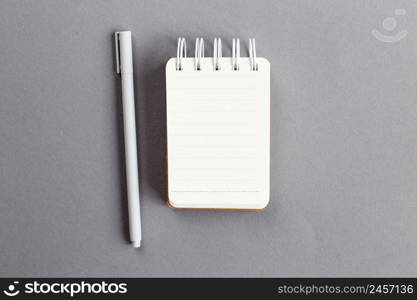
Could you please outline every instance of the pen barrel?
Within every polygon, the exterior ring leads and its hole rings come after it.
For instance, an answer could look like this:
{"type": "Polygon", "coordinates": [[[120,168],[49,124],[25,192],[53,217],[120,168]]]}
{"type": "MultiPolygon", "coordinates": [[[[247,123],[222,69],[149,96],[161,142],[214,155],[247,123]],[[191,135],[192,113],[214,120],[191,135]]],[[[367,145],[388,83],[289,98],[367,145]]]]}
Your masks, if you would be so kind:
{"type": "Polygon", "coordinates": [[[136,129],[133,78],[133,73],[128,73],[126,74],[122,74],[121,82],[122,86],[122,96],[123,114],[124,132],[125,154],[126,169],[127,191],[129,218],[129,226],[130,238],[132,242],[140,242],[141,238],[141,225],[140,216],[139,193],[138,159],[137,152],[136,129]]]}

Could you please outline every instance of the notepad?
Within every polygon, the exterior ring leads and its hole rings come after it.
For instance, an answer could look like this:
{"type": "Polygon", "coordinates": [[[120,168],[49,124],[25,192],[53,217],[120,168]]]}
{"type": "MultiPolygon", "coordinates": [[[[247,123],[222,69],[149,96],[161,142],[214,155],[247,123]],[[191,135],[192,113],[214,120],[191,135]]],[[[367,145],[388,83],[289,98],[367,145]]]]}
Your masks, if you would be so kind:
{"type": "Polygon", "coordinates": [[[200,70],[196,71],[194,58],[182,58],[182,71],[176,69],[176,58],[170,59],[166,65],[167,125],[168,196],[169,205],[175,208],[238,209],[256,210],[265,208],[269,202],[270,170],[270,64],[265,58],[257,58],[258,71],[251,70],[249,58],[241,58],[239,62],[239,70],[232,70],[232,58],[219,58],[220,70],[213,68],[213,58],[200,58],[200,70]]]}

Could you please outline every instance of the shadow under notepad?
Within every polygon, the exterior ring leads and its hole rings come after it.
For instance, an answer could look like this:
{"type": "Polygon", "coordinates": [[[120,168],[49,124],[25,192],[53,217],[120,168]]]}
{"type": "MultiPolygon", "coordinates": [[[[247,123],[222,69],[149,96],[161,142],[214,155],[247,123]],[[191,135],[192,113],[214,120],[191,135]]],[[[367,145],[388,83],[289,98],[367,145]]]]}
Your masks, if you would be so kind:
{"type": "Polygon", "coordinates": [[[165,56],[155,53],[150,53],[145,58],[145,65],[140,66],[145,72],[136,77],[139,79],[136,84],[140,89],[138,95],[138,99],[137,112],[139,112],[140,148],[139,152],[142,159],[143,180],[158,194],[160,199],[165,203],[167,200],[167,152],[166,129],[166,105],[165,74],[165,56]]]}

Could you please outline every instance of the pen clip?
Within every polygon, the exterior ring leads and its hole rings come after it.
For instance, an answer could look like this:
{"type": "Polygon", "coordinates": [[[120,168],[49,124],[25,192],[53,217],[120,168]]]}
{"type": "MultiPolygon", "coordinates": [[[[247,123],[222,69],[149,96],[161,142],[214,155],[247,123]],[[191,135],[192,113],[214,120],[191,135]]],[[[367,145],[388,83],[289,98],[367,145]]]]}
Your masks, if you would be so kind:
{"type": "Polygon", "coordinates": [[[121,73],[120,66],[120,47],[119,32],[115,32],[115,46],[116,64],[116,73],[119,74],[121,73]]]}

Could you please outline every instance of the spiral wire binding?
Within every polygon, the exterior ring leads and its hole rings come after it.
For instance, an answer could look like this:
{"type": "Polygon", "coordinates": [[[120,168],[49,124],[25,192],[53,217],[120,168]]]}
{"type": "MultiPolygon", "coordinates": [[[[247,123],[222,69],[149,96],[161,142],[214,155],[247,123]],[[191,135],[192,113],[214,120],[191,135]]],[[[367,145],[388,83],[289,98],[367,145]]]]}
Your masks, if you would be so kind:
{"type": "Polygon", "coordinates": [[[176,70],[179,71],[183,70],[182,63],[182,58],[186,58],[187,56],[187,51],[186,42],[185,38],[181,37],[178,38],[177,51],[176,70]]]}
{"type": "Polygon", "coordinates": [[[214,38],[213,51],[213,56],[214,70],[217,71],[221,69],[220,63],[220,59],[222,56],[222,47],[221,38],[214,38]]]}
{"type": "Polygon", "coordinates": [[[249,51],[250,61],[251,69],[252,71],[256,71],[258,70],[258,66],[256,58],[256,50],[255,39],[253,38],[251,39],[249,39],[249,51]]]}
{"type": "MultiPolygon", "coordinates": [[[[176,70],[179,71],[183,70],[182,59],[187,57],[187,52],[186,41],[184,37],[179,37],[177,47],[176,70]]],[[[214,38],[213,49],[213,63],[215,71],[221,70],[220,58],[222,58],[222,45],[221,38],[214,38]]],[[[232,70],[237,71],[240,69],[240,63],[239,65],[240,55],[240,42],[239,38],[232,38],[232,70]]],[[[204,42],[203,38],[196,38],[195,49],[195,60],[194,58],[195,70],[201,70],[201,58],[204,58],[204,42]]],[[[249,42],[249,55],[250,67],[251,71],[258,71],[258,65],[257,60],[255,39],[250,37],[249,42]]]]}
{"type": "Polygon", "coordinates": [[[236,71],[239,70],[239,66],[240,50],[240,42],[239,38],[235,39],[236,38],[233,38],[232,43],[232,69],[236,71]]]}
{"type": "Polygon", "coordinates": [[[199,71],[200,69],[201,71],[201,58],[204,58],[204,42],[203,38],[196,38],[195,49],[195,70],[199,71]]]}

